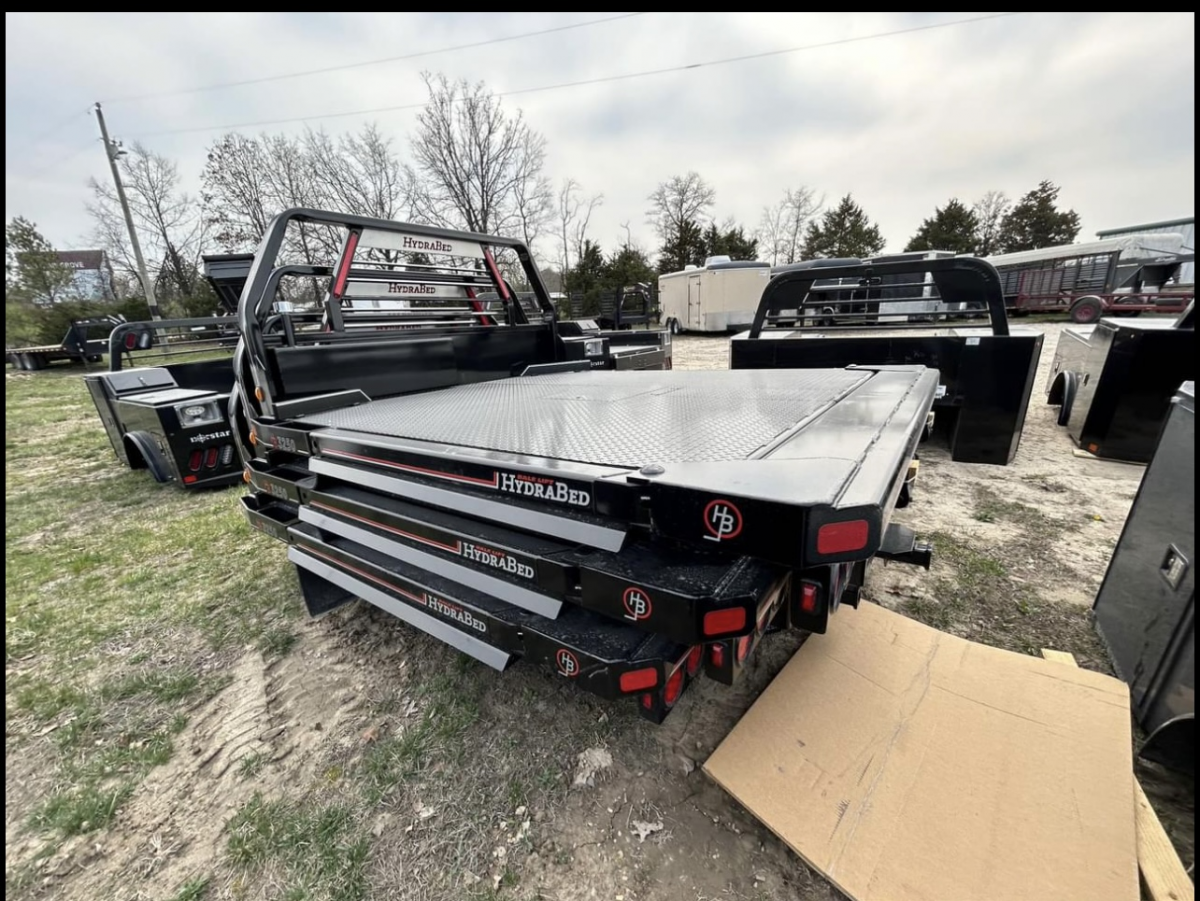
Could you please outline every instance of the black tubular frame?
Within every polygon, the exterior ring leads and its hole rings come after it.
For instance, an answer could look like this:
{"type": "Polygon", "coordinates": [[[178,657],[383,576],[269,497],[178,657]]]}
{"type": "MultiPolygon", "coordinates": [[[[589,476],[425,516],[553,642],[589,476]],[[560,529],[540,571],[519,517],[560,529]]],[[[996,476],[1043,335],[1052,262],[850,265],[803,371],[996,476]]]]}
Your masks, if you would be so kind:
{"type": "MultiPolygon", "coordinates": [[[[926,273],[932,277],[932,286],[936,287],[942,301],[952,303],[965,301],[984,302],[993,335],[1006,336],[1010,334],[1000,277],[991,263],[974,257],[963,256],[944,259],[909,260],[877,263],[866,261],[785,271],[773,277],[763,291],[749,334],[749,338],[759,338],[764,328],[774,327],[775,320],[803,318],[805,301],[815,293],[856,290],[853,285],[829,286],[814,284],[839,279],[858,279],[862,288],[870,288],[869,280],[881,276],[926,273]]],[[[929,324],[909,325],[883,324],[866,328],[930,328],[929,324]]],[[[891,288],[926,287],[930,282],[887,286],[891,288]]]]}
{"type": "Polygon", "coordinates": [[[293,208],[280,213],[271,221],[257,250],[238,304],[238,324],[245,353],[236,355],[235,371],[244,401],[252,407],[257,406],[261,414],[272,418],[276,407],[264,334],[280,278],[285,274],[310,274],[341,273],[353,278],[350,267],[362,233],[371,230],[431,239],[440,239],[478,246],[497,290],[507,309],[508,326],[527,323],[527,316],[496,267],[490,247],[507,248],[515,252],[545,321],[555,330],[554,308],[527,246],[520,240],[305,208],[293,208]],[[294,266],[276,267],[288,228],[293,223],[325,225],[345,230],[346,237],[336,267],[294,266]]]}

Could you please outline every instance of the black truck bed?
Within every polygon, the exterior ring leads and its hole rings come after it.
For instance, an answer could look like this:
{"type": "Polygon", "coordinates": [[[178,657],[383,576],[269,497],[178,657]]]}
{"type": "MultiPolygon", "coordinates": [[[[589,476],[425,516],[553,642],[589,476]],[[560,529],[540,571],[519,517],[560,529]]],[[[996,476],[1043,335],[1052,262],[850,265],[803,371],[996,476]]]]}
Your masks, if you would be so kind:
{"type": "Polygon", "coordinates": [[[573,373],[501,380],[393,398],[304,417],[313,473],[425,504],[610,551],[621,550],[632,530],[643,529],[702,550],[745,554],[791,566],[859,559],[875,552],[936,391],[937,373],[921,366],[817,371],[647,372],[573,373]]]}

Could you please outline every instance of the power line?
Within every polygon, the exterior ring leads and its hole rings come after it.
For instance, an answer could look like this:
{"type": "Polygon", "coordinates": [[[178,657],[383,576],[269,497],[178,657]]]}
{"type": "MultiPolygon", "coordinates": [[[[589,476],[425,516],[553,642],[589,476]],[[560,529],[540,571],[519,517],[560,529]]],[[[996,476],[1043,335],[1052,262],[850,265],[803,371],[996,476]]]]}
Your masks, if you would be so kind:
{"type": "MultiPolygon", "coordinates": [[[[590,79],[496,92],[495,96],[503,97],[619,81],[748,61],[793,53],[933,30],[1013,16],[1020,13],[1005,12],[940,23],[936,23],[891,31],[845,38],[781,49],[665,68],[598,77],[590,79]]],[[[135,137],[142,138],[202,132],[234,130],[246,128],[410,110],[423,108],[425,103],[416,103],[296,117],[219,125],[213,125],[144,132],[135,137]]]]}
{"type": "Polygon", "coordinates": [[[605,23],[645,15],[642,11],[617,15],[599,19],[559,26],[542,30],[495,38],[470,43],[415,52],[403,55],[367,61],[355,62],[320,68],[235,81],[225,82],[185,89],[119,97],[104,102],[110,104],[173,96],[199,93],[228,88],[266,83],[414,59],[427,56],[467,49],[473,49],[506,42],[582,28],[605,23]]]}
{"type": "Polygon", "coordinates": [[[35,170],[19,177],[27,179],[36,179],[47,172],[72,160],[101,139],[95,137],[91,137],[83,144],[78,146],[67,154],[54,159],[50,162],[39,167],[35,170]]]}
{"type": "Polygon", "coordinates": [[[27,146],[33,146],[39,144],[68,125],[74,123],[80,115],[87,115],[91,108],[88,108],[83,110],[74,112],[53,126],[27,142],[27,146]]]}

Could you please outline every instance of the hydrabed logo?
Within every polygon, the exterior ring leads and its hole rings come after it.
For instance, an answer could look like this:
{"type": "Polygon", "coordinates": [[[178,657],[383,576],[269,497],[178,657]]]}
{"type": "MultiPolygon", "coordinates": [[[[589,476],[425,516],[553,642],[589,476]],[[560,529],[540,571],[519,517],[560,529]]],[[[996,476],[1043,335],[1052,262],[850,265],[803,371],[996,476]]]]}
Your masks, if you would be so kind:
{"type": "Polygon", "coordinates": [[[437,289],[434,285],[413,284],[390,282],[387,287],[388,293],[394,294],[411,295],[433,295],[437,293],[437,289]]]}
{"type": "Polygon", "coordinates": [[[624,618],[637,622],[647,619],[652,614],[652,604],[649,595],[643,590],[637,587],[632,586],[625,589],[623,596],[623,605],[626,612],[624,618]]]}
{"type": "Polygon", "coordinates": [[[710,534],[702,536],[707,540],[719,542],[737,537],[743,529],[743,517],[738,508],[732,503],[726,500],[713,500],[706,505],[703,512],[704,529],[710,534]]]}
{"type": "Polygon", "coordinates": [[[580,664],[577,656],[570,650],[563,648],[557,651],[555,659],[557,668],[560,673],[569,678],[574,678],[580,673],[580,664]]]}
{"type": "Polygon", "coordinates": [[[526,579],[533,579],[535,574],[533,567],[504,552],[462,541],[460,548],[460,553],[462,557],[511,574],[526,579]]]}
{"type": "Polygon", "coordinates": [[[497,489],[505,493],[580,507],[590,507],[590,494],[580,489],[573,488],[568,484],[559,480],[523,474],[515,474],[499,472],[497,489]]]}
{"type": "Polygon", "coordinates": [[[451,245],[441,241],[432,239],[420,239],[405,235],[403,238],[403,246],[404,250],[420,251],[440,253],[452,253],[454,248],[451,245]]]}
{"type": "Polygon", "coordinates": [[[455,621],[469,628],[482,633],[488,632],[486,623],[471,614],[468,610],[444,600],[427,592],[424,595],[425,606],[444,617],[455,621]]]}

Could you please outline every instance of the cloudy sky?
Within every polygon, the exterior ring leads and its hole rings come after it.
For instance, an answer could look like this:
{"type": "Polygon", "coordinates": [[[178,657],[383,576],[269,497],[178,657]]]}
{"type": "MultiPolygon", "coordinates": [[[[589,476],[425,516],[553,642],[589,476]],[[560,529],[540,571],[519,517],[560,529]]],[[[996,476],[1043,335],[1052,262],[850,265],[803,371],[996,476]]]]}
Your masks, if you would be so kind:
{"type": "Polygon", "coordinates": [[[645,220],[646,197],[659,181],[694,168],[717,189],[716,214],[752,225],[787,186],[807,185],[833,199],[850,191],[881,226],[891,249],[900,249],[924,216],[953,196],[969,202],[991,188],[1019,196],[1044,178],[1062,185],[1061,201],[1081,213],[1084,237],[1100,229],[1194,214],[1195,39],[1193,14],[1026,14],[966,22],[983,14],[639,14],[601,22],[618,14],[330,14],[6,14],[6,215],[31,217],[61,248],[89,245],[86,179],[108,175],[90,104],[102,100],[114,138],[137,140],[177,160],[194,190],[207,148],[226,126],[308,117],[306,121],[241,127],[241,131],[349,130],[375,120],[404,155],[416,112],[396,111],[330,118],[330,114],[411,104],[423,100],[422,69],[485,82],[498,93],[597,79],[599,83],[512,94],[503,103],[520,108],[548,141],[550,174],[557,180],[570,176],[606,198],[592,233],[608,249],[621,241],[625,221],[645,247],[655,243],[645,220]],[[484,46],[294,78],[269,78],[323,67],[368,62],[591,21],[596,24],[484,46]],[[240,87],[192,91],[218,82],[271,79],[240,87]],[[793,48],[801,49],[716,65],[702,64],[793,48]]]}

